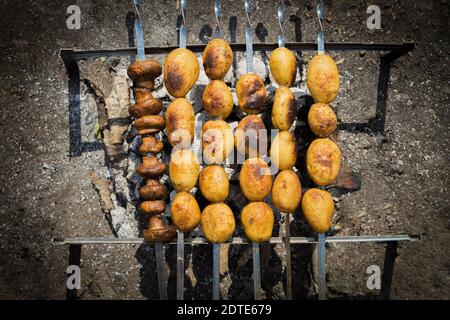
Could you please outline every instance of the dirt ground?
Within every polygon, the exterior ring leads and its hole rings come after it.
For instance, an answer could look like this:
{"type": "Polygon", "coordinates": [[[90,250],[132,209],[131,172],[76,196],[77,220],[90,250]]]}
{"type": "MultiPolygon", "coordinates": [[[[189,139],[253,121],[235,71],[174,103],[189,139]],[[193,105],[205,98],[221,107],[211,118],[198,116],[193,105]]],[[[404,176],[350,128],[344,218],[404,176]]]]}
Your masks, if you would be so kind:
{"type": "MultiPolygon", "coordinates": [[[[0,102],[1,106],[0,143],[0,299],[65,299],[68,247],[57,247],[52,244],[53,237],[114,237],[110,220],[106,219],[91,179],[92,172],[103,178],[116,177],[117,188],[131,184],[124,179],[129,169],[126,159],[111,162],[104,147],[95,150],[83,149],[78,157],[70,155],[68,77],[59,53],[60,48],[88,49],[103,48],[121,48],[130,46],[129,28],[132,8],[129,1],[84,0],[68,1],[23,1],[20,6],[13,1],[4,0],[0,2],[1,52],[0,102]],[[66,28],[66,8],[75,3],[81,8],[82,25],[80,31],[66,28]]],[[[421,234],[423,241],[399,244],[390,299],[450,299],[449,172],[449,40],[448,0],[434,1],[325,1],[325,36],[327,41],[360,42],[401,42],[408,39],[416,43],[415,50],[392,62],[384,130],[377,132],[339,130],[337,138],[343,153],[343,163],[361,178],[361,187],[358,191],[335,195],[337,209],[333,222],[333,233],[338,235],[421,234]],[[366,28],[367,8],[371,4],[381,5],[381,30],[371,31],[366,28]]],[[[153,247],[145,245],[83,246],[81,260],[82,280],[78,296],[83,299],[157,299],[158,295],[153,247]]],[[[333,107],[342,123],[364,123],[375,116],[379,62],[377,52],[332,52],[341,72],[341,90],[333,107]]],[[[366,288],[366,268],[371,265],[383,266],[385,246],[377,244],[334,244],[327,248],[329,298],[344,299],[377,298],[378,292],[366,288]]],[[[89,84],[102,88],[105,94],[118,71],[127,67],[128,59],[107,58],[80,62],[82,140],[95,141],[97,116],[96,101],[89,84]]],[[[250,247],[229,246],[224,253],[221,293],[223,299],[250,299],[252,295],[250,247]]],[[[146,45],[154,46],[177,44],[175,1],[144,1],[142,12],[146,45]]],[[[206,299],[211,297],[212,248],[206,245],[186,248],[186,299],[206,299]]],[[[286,1],[286,41],[315,41],[318,28],[315,12],[315,1],[286,1]]],[[[285,299],[284,246],[278,245],[271,250],[264,247],[262,285],[266,299],[285,299]]],[[[311,273],[312,247],[292,246],[294,299],[316,298],[311,273]]],[[[191,0],[187,14],[189,43],[202,43],[208,40],[215,21],[213,7],[201,0],[191,0]]],[[[258,0],[254,17],[255,41],[275,42],[279,31],[276,16],[277,1],[258,0]]],[[[238,42],[245,42],[243,1],[223,1],[223,37],[238,42]]],[[[175,298],[176,247],[167,245],[166,254],[169,272],[169,298],[175,298]]],[[[310,233],[299,211],[290,227],[293,235],[304,236],[310,233]]],[[[133,215],[134,201],[118,195],[117,203],[123,207],[124,215],[140,226],[133,215]]],[[[314,52],[302,52],[301,72],[314,52]]],[[[300,90],[305,90],[304,73],[295,86],[300,90]]],[[[305,115],[300,107],[299,120],[305,115]]]]}

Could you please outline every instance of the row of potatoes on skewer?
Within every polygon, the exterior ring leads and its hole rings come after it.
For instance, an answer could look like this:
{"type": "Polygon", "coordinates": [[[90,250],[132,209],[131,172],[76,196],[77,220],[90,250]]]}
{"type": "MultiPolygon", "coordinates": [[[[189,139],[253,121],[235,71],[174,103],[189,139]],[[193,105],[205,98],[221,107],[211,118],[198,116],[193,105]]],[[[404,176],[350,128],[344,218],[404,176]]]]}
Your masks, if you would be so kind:
{"type": "MultiPolygon", "coordinates": [[[[190,232],[200,224],[207,240],[214,243],[226,242],[234,233],[236,226],[234,214],[225,202],[229,196],[229,178],[223,166],[228,156],[234,149],[246,158],[239,174],[239,184],[244,197],[250,201],[241,211],[241,221],[246,237],[253,242],[262,242],[271,239],[274,222],[273,210],[264,200],[271,193],[273,205],[281,212],[288,214],[294,213],[301,204],[305,219],[315,232],[325,232],[330,228],[334,207],[333,200],[328,192],[319,188],[311,188],[303,194],[300,179],[293,169],[297,159],[297,147],[294,135],[291,131],[296,117],[295,98],[290,89],[296,78],[297,62],[294,53],[285,48],[278,48],[271,53],[269,64],[272,76],[279,86],[275,93],[271,117],[273,128],[280,130],[272,142],[269,153],[272,164],[280,170],[273,182],[269,166],[263,159],[261,151],[249,142],[246,136],[251,129],[256,135],[256,141],[261,140],[265,127],[260,115],[267,102],[268,95],[263,81],[254,73],[247,73],[237,81],[236,90],[240,110],[247,114],[239,123],[234,133],[226,120],[233,110],[233,96],[223,79],[231,67],[233,56],[232,49],[224,39],[212,39],[202,54],[204,70],[210,81],[203,93],[202,100],[203,107],[212,119],[204,123],[202,130],[203,161],[208,164],[200,171],[200,162],[190,148],[194,137],[195,114],[192,105],[185,97],[197,81],[200,69],[196,54],[185,48],[178,48],[169,53],[164,64],[164,83],[169,94],[175,98],[162,116],[162,103],[153,101],[144,106],[137,103],[130,107],[130,112],[135,118],[135,124],[146,148],[140,148],[143,159],[136,172],[148,181],[140,190],[142,201],[140,206],[141,212],[149,217],[149,226],[143,233],[148,242],[165,242],[175,234],[175,228],[162,224],[152,225],[152,217],[165,213],[166,186],[161,196],[149,194],[148,189],[162,188],[156,181],[166,169],[166,165],[155,155],[162,150],[162,135],[156,140],[154,132],[162,132],[164,127],[167,138],[174,148],[168,168],[171,183],[176,192],[170,208],[172,222],[180,231],[190,232]],[[191,193],[197,183],[202,194],[210,203],[201,211],[196,199],[191,193]]],[[[339,90],[339,73],[334,60],[324,52],[313,57],[309,64],[307,72],[307,86],[315,102],[311,107],[308,116],[308,125],[317,138],[310,145],[307,151],[306,166],[309,177],[319,187],[329,185],[337,179],[341,161],[341,153],[338,146],[327,137],[337,128],[337,117],[329,105],[336,97],[339,90]]],[[[128,71],[131,79],[147,82],[147,86],[153,88],[154,79],[162,73],[160,64],[153,59],[133,62],[128,71]]]]}

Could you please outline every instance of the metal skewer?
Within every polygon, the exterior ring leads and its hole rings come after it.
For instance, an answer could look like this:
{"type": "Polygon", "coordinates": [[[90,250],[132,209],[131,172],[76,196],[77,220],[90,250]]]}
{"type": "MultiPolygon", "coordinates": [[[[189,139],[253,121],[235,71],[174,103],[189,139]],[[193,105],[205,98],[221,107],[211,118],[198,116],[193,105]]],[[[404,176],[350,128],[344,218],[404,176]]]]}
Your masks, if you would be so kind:
{"type": "Polygon", "coordinates": [[[214,7],[215,16],[216,20],[216,27],[215,36],[216,38],[220,38],[221,36],[221,28],[220,24],[221,14],[221,0],[215,0],[214,7]]]}
{"type": "MultiPolygon", "coordinates": [[[[251,15],[253,10],[252,1],[250,0],[245,0],[245,11],[247,23],[245,31],[246,37],[246,69],[247,73],[253,72],[253,40],[252,38],[253,34],[251,20],[251,15]]],[[[254,292],[254,296],[255,300],[260,300],[261,296],[261,292],[260,257],[260,250],[259,243],[252,243],[253,263],[253,270],[254,292]]]]}
{"type": "Polygon", "coordinates": [[[253,34],[251,20],[250,16],[251,16],[253,10],[252,1],[250,0],[245,0],[245,8],[246,20],[247,22],[245,31],[246,39],[246,69],[247,73],[253,72],[253,42],[252,38],[253,34]]]}
{"type": "Polygon", "coordinates": [[[285,15],[285,7],[284,2],[285,1],[281,0],[280,1],[278,8],[278,14],[277,12],[278,17],[278,20],[280,28],[280,33],[278,37],[278,46],[280,47],[284,47],[285,45],[284,27],[285,15]]]}
{"type": "Polygon", "coordinates": [[[287,300],[292,300],[292,276],[291,255],[290,234],[290,215],[289,213],[285,213],[285,237],[286,259],[286,296],[287,300]]]}
{"type": "Polygon", "coordinates": [[[219,300],[219,295],[220,289],[219,291],[220,285],[220,244],[213,243],[213,280],[212,299],[215,300],[219,300]]]}
{"type": "Polygon", "coordinates": [[[319,32],[317,37],[318,49],[318,53],[320,54],[325,52],[324,45],[324,38],[323,27],[322,23],[324,18],[324,11],[323,2],[322,0],[318,0],[317,9],[317,15],[320,27],[320,32],[319,32]]]}
{"type": "Polygon", "coordinates": [[[325,247],[326,237],[325,233],[319,233],[318,236],[318,292],[319,300],[326,300],[326,282],[325,257],[325,247]]]}
{"type": "MultiPolygon", "coordinates": [[[[177,289],[176,287],[177,295],[177,300],[183,300],[184,296],[184,277],[185,273],[184,270],[184,234],[181,230],[177,230],[177,289]]],[[[186,12],[188,4],[188,0],[180,0],[180,7],[181,11],[182,19],[179,31],[179,48],[186,48],[186,12]]]]}
{"type": "MultiPolygon", "coordinates": [[[[155,252],[157,268],[157,273],[159,290],[160,300],[167,300],[167,288],[165,270],[165,246],[161,243],[155,243],[155,252]]],[[[142,0],[134,0],[133,4],[137,19],[135,21],[136,44],[137,48],[137,60],[142,60],[146,59],[145,54],[144,38],[143,33],[142,24],[139,11],[142,0]]]]}

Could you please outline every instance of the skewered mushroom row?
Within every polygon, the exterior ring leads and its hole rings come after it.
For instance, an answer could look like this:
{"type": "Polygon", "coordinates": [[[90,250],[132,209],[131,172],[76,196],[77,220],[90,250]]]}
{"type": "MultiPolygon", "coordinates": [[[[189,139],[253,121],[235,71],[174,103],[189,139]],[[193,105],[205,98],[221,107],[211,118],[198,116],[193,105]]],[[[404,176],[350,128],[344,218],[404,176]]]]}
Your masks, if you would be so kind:
{"type": "Polygon", "coordinates": [[[142,157],[142,161],[135,171],[146,180],[145,185],[139,189],[139,194],[142,201],[140,205],[140,211],[148,217],[148,227],[144,231],[144,238],[151,243],[168,241],[175,235],[176,229],[174,226],[169,226],[164,223],[161,216],[165,211],[166,207],[165,198],[167,194],[167,189],[165,185],[160,183],[159,178],[166,172],[166,165],[158,159],[158,153],[162,151],[163,147],[163,143],[160,139],[159,133],[164,129],[165,125],[164,118],[159,114],[162,109],[162,102],[158,99],[154,98],[151,92],[154,87],[154,81],[162,72],[162,68],[158,61],[150,60],[138,60],[132,63],[128,69],[128,75],[134,82],[134,86],[135,104],[129,107],[130,114],[135,118],[134,126],[141,138],[141,143],[138,149],[142,157]]]}
{"type": "MultiPolygon", "coordinates": [[[[335,142],[327,137],[337,129],[337,116],[328,104],[335,100],[340,86],[338,69],[336,64],[330,56],[324,53],[319,53],[313,57],[308,66],[306,80],[309,91],[315,102],[311,107],[308,116],[308,123],[311,130],[317,137],[308,147],[306,159],[307,172],[312,181],[319,186],[326,186],[336,181],[340,170],[341,160],[341,151],[335,142]]],[[[325,233],[331,226],[332,218],[334,210],[334,203],[329,192],[317,188],[313,188],[304,193],[302,204],[302,210],[307,221],[313,230],[319,233],[325,233]]]]}

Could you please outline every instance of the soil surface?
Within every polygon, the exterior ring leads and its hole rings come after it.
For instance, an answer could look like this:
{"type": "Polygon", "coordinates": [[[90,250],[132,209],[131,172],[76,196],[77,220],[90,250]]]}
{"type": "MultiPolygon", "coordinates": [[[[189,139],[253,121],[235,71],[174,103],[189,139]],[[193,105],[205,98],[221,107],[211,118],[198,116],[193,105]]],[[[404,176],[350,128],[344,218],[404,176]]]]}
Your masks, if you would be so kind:
{"type": "MultiPolygon", "coordinates": [[[[69,83],[66,69],[59,55],[60,48],[88,49],[133,47],[132,29],[133,13],[129,1],[84,0],[70,1],[22,1],[19,7],[14,1],[0,1],[1,54],[0,99],[1,111],[0,140],[0,299],[65,299],[69,247],[52,245],[52,238],[79,237],[112,237],[134,233],[125,227],[133,222],[137,230],[142,230],[142,221],[134,215],[135,199],[120,192],[121,188],[131,191],[137,182],[129,177],[131,151],[113,158],[98,131],[98,105],[102,98],[114,96],[113,83],[129,63],[128,57],[80,61],[80,137],[70,137],[70,127],[76,119],[69,117],[69,83]],[[105,212],[92,179],[93,172],[100,178],[113,181],[115,212],[105,212]],[[71,30],[66,27],[67,7],[74,3],[81,8],[81,30],[71,30]],[[79,156],[70,153],[76,138],[89,143],[78,146],[79,156]]],[[[331,233],[337,235],[422,234],[422,241],[398,244],[390,293],[390,299],[450,299],[449,200],[449,140],[450,114],[448,1],[418,1],[325,1],[325,39],[334,42],[390,42],[415,41],[415,49],[391,63],[385,123],[372,130],[361,130],[343,123],[365,123],[377,115],[376,102],[379,71],[379,52],[330,52],[338,64],[341,76],[341,88],[337,99],[332,105],[342,123],[336,137],[343,154],[343,163],[361,179],[361,190],[343,193],[335,190],[336,209],[331,233]],[[370,31],[366,26],[368,4],[379,4],[381,11],[381,30],[370,31]]],[[[158,290],[153,245],[84,245],[81,254],[81,288],[76,294],[83,299],[158,299],[158,290]]],[[[329,297],[337,299],[378,299],[381,291],[367,289],[367,266],[376,265],[384,270],[386,246],[382,244],[334,244],[327,247],[327,280],[329,297]]],[[[223,245],[221,297],[225,299],[249,299],[253,296],[251,246],[223,245]]],[[[144,1],[141,12],[144,25],[145,43],[149,46],[175,45],[177,41],[176,25],[179,14],[174,1],[144,1]]],[[[185,299],[207,299],[211,296],[212,274],[212,246],[186,246],[185,299]]],[[[315,41],[318,28],[314,1],[285,1],[287,21],[285,25],[286,41],[315,41]]],[[[285,249],[283,245],[270,246],[262,245],[262,277],[263,297],[270,299],[285,299],[285,249]]],[[[314,261],[313,246],[292,245],[294,299],[316,298],[312,265],[314,261]]],[[[215,24],[213,7],[199,0],[192,0],[187,13],[188,43],[199,44],[211,39],[215,24]]],[[[278,1],[255,0],[255,41],[276,42],[279,30],[276,18],[278,1]]],[[[227,40],[245,43],[243,1],[223,1],[222,34],[227,40]]],[[[176,246],[166,246],[167,269],[169,273],[168,298],[175,299],[176,265],[176,246]]],[[[305,67],[313,52],[298,53],[300,74],[295,85],[299,92],[306,89],[304,78],[305,67]]],[[[291,226],[291,234],[297,236],[312,235],[301,214],[297,212],[291,226]]],[[[309,98],[298,98],[300,139],[308,140],[304,124],[309,98]]],[[[236,55],[233,69],[240,67],[243,55],[236,55]]],[[[276,236],[283,217],[277,216],[276,236]]],[[[258,53],[262,61],[267,63],[267,55],[258,53]]],[[[297,168],[304,173],[300,156],[297,168]]]]}

